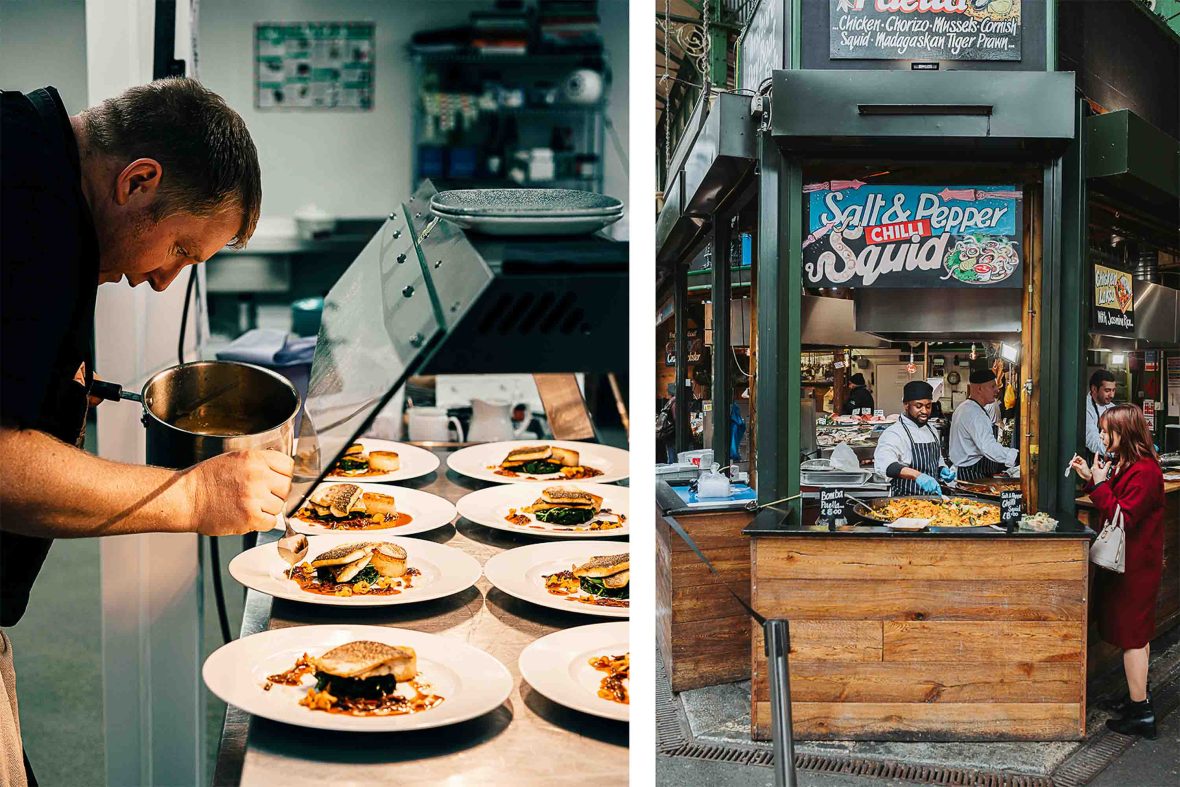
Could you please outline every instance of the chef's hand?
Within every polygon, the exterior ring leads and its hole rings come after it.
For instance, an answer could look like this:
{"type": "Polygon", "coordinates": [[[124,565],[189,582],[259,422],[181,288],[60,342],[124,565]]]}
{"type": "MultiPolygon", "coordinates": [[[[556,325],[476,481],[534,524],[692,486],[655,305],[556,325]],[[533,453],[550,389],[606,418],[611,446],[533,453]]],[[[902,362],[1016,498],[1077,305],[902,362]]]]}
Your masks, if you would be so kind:
{"type": "Polygon", "coordinates": [[[939,478],[944,483],[949,483],[955,481],[957,477],[957,472],[955,469],[946,467],[940,467],[939,472],[939,478]]]}
{"type": "Polygon", "coordinates": [[[915,480],[921,490],[929,494],[936,495],[941,495],[941,488],[938,482],[930,475],[923,473],[915,480]]]}
{"type": "Polygon", "coordinates": [[[1108,479],[1110,470],[1110,464],[1100,455],[1096,455],[1095,463],[1091,469],[1092,480],[1095,485],[1103,483],[1108,479]]]}
{"type": "Polygon", "coordinates": [[[287,455],[273,450],[252,450],[224,454],[205,460],[184,473],[182,480],[191,501],[191,531],[213,536],[235,535],[268,530],[275,526],[275,517],[281,512],[292,485],[293,459],[287,455]]]}
{"type": "Polygon", "coordinates": [[[1075,454],[1071,461],[1070,466],[1084,482],[1089,482],[1092,477],[1091,470],[1085,459],[1075,454]]]}

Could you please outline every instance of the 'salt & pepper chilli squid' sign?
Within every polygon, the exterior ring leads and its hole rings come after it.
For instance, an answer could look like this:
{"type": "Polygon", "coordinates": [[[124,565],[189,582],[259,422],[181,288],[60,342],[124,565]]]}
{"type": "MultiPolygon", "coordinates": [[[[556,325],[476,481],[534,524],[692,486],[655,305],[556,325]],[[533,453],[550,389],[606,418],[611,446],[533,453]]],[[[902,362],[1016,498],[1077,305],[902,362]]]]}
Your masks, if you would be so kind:
{"type": "Polygon", "coordinates": [[[1099,265],[1095,265],[1094,301],[1092,327],[1105,333],[1126,334],[1134,334],[1133,302],[1134,304],[1133,281],[1129,273],[1099,265]]]}
{"type": "Polygon", "coordinates": [[[830,0],[830,57],[837,59],[1003,61],[1021,59],[1021,0],[830,0]]]}
{"type": "Polygon", "coordinates": [[[942,288],[951,287],[986,288],[1018,288],[1022,286],[1022,190],[1017,186],[871,186],[859,180],[813,183],[805,186],[808,234],[803,241],[804,284],[808,287],[942,288]]]}

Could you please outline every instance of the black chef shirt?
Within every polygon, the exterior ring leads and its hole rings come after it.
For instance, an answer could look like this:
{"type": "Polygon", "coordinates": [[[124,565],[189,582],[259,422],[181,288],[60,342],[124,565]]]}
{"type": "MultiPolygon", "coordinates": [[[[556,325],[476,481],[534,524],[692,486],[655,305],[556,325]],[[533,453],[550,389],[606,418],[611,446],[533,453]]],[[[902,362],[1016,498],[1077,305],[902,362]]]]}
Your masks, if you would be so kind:
{"type": "MultiPolygon", "coordinates": [[[[98,273],[98,247],[92,219],[81,190],[79,152],[64,105],[55,89],[48,87],[28,93],[0,91],[0,419],[6,427],[39,430],[80,447],[85,424],[87,395],[93,376],[90,364],[98,273]]],[[[32,586],[53,540],[0,531],[0,627],[13,626],[24,613],[32,586]]]]}

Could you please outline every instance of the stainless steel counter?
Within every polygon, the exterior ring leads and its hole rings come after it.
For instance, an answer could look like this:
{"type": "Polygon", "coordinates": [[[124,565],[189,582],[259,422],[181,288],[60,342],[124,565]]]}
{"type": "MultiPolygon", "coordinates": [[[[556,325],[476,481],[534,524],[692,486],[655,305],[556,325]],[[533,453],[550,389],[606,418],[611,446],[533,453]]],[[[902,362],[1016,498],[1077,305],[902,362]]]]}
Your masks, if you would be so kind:
{"type": "MultiPolygon", "coordinates": [[[[403,784],[503,785],[537,784],[574,773],[581,782],[627,783],[629,726],[576,712],[550,702],[521,680],[517,661],[522,650],[537,638],[561,629],[609,620],[534,606],[499,592],[482,577],[475,587],[455,596],[419,604],[367,609],[345,609],[295,603],[248,591],[240,636],[282,627],[345,622],[407,628],[452,637],[487,651],[510,669],[516,683],[512,694],[502,706],[485,716],[458,725],[413,733],[352,734],[305,729],[252,717],[234,706],[228,708],[212,784],[250,787],[403,784]]],[[[457,523],[417,536],[462,549],[482,563],[505,549],[537,542],[530,537],[484,528],[459,517],[457,523]]],[[[444,449],[435,449],[444,462],[434,475],[398,484],[431,492],[454,502],[467,493],[488,485],[447,471],[444,449]]],[[[278,532],[262,534],[260,543],[273,542],[278,532]]]]}

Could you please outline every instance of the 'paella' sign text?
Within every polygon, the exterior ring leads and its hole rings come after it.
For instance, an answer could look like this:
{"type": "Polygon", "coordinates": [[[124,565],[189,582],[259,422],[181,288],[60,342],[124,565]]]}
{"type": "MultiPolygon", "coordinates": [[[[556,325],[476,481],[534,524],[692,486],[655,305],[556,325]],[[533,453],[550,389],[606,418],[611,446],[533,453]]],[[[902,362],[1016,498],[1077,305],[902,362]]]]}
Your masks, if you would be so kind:
{"type": "Polygon", "coordinates": [[[836,59],[935,60],[1007,61],[1021,59],[1021,0],[830,0],[830,57],[836,59]]]}
{"type": "Polygon", "coordinates": [[[1018,186],[871,186],[857,180],[824,182],[807,185],[808,235],[803,241],[804,285],[815,288],[845,287],[913,288],[918,287],[1021,287],[1022,192],[1018,186]]]}

